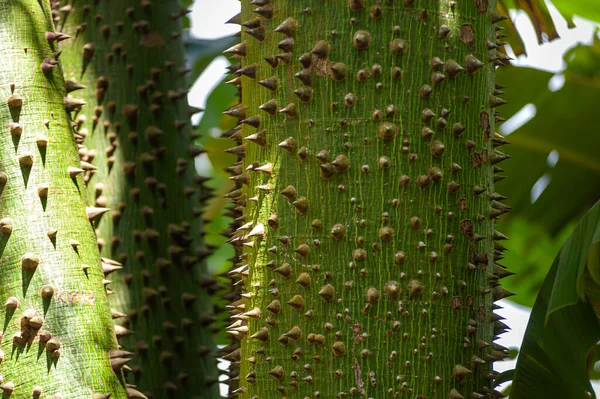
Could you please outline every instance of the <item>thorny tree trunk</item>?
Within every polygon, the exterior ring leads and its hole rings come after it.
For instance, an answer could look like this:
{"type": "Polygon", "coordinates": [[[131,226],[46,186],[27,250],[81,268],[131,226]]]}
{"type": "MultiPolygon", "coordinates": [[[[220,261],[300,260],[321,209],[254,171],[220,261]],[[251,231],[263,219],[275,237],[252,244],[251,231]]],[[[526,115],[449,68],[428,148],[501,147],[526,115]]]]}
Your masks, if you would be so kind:
{"type": "Polygon", "coordinates": [[[510,273],[497,263],[503,247],[496,241],[506,238],[494,230],[493,219],[508,210],[494,190],[497,166],[506,156],[493,148],[503,143],[494,133],[495,107],[504,104],[494,83],[494,66],[507,60],[497,49],[495,1],[368,1],[242,1],[242,42],[228,51],[242,60],[233,83],[242,85],[242,103],[226,112],[241,119],[241,132],[233,131],[233,137],[243,137],[243,144],[229,151],[242,157],[242,162],[230,169],[244,188],[229,194],[243,210],[243,223],[231,240],[244,252],[232,273],[243,279],[248,294],[235,304],[230,333],[241,338],[241,348],[228,357],[240,361],[240,386],[235,392],[249,398],[330,398],[339,397],[384,398],[497,398],[492,389],[492,361],[506,357],[506,350],[492,342],[506,328],[493,313],[493,302],[509,294],[496,281],[510,273]]]}
{"type": "Polygon", "coordinates": [[[64,99],[65,89],[61,70],[57,65],[56,43],[64,37],[55,35],[49,2],[29,0],[6,0],[0,2],[0,124],[0,236],[0,302],[4,302],[0,375],[0,387],[4,397],[23,398],[51,397],[56,398],[121,398],[127,397],[121,372],[110,367],[120,358],[106,293],[103,284],[104,275],[93,229],[89,221],[101,216],[101,210],[86,206],[85,187],[82,172],[92,167],[79,160],[71,126],[65,108],[70,109],[82,105],[64,99]]]}
{"type": "Polygon", "coordinates": [[[123,348],[136,353],[129,365],[133,371],[129,379],[141,391],[154,398],[218,398],[218,390],[213,327],[213,307],[209,295],[220,287],[206,271],[204,260],[210,252],[202,243],[200,207],[209,192],[202,187],[203,180],[195,173],[194,158],[202,149],[195,147],[188,116],[197,110],[188,108],[181,20],[187,13],[176,0],[162,1],[86,1],[54,1],[58,29],[74,37],[62,47],[66,79],[87,87],[70,93],[89,104],[75,117],[82,159],[95,164],[97,169],[88,181],[91,199],[97,206],[111,208],[110,217],[105,217],[97,226],[102,255],[123,264],[125,279],[115,279],[109,286],[114,293],[109,300],[122,326],[128,329],[119,341],[123,348]]]}

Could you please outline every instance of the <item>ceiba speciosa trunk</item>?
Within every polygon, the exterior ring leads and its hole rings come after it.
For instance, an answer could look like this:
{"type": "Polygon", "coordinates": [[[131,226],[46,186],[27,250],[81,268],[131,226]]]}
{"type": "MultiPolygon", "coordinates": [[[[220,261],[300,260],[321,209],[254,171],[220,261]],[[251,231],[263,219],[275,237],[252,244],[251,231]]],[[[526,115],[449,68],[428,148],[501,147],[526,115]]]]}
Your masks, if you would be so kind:
{"type": "Polygon", "coordinates": [[[135,353],[128,365],[127,381],[135,385],[135,389],[152,398],[197,398],[210,399],[218,397],[218,375],[214,329],[215,315],[210,295],[221,288],[216,279],[206,272],[205,260],[211,252],[202,239],[202,205],[211,196],[202,179],[195,171],[194,158],[204,150],[196,145],[189,118],[199,110],[188,105],[182,22],[189,11],[181,8],[178,1],[125,1],[53,1],[58,29],[73,37],[61,46],[65,72],[73,98],[83,99],[87,104],[81,111],[73,113],[81,158],[97,166],[93,174],[86,174],[89,198],[96,206],[111,209],[97,226],[101,254],[123,268],[123,278],[114,279],[109,286],[113,294],[109,297],[118,324],[124,332],[119,341],[124,350],[135,353]]]}
{"type": "Polygon", "coordinates": [[[87,205],[84,175],[93,169],[92,165],[80,161],[69,113],[85,104],[67,99],[57,44],[70,37],[55,30],[49,1],[9,0],[0,2],[0,154],[0,303],[4,304],[0,356],[0,388],[3,397],[22,398],[127,398],[127,390],[120,368],[113,367],[115,361],[126,361],[128,354],[118,350],[117,337],[120,329],[114,327],[105,288],[108,271],[103,267],[97,245],[93,225],[107,210],[87,205]]]}
{"type": "Polygon", "coordinates": [[[241,103],[225,112],[241,121],[231,135],[239,141],[229,152],[239,155],[241,161],[229,169],[241,185],[230,194],[241,214],[231,240],[240,256],[230,274],[243,282],[244,294],[230,306],[233,312],[229,333],[240,339],[228,357],[239,370],[239,387],[233,392],[249,398],[440,398],[447,399],[497,397],[493,389],[493,361],[505,358],[506,350],[493,342],[506,327],[493,312],[495,301],[510,294],[497,281],[510,274],[498,261],[502,256],[502,234],[494,231],[494,219],[509,210],[494,189],[499,162],[508,157],[495,148],[504,142],[495,133],[496,107],[504,104],[494,80],[494,68],[506,62],[506,56],[498,49],[496,24],[500,19],[493,0],[459,1],[256,1],[243,0],[241,14],[231,20],[242,25],[241,42],[227,51],[239,62],[231,68],[240,77],[230,82],[241,87],[241,103]]]}

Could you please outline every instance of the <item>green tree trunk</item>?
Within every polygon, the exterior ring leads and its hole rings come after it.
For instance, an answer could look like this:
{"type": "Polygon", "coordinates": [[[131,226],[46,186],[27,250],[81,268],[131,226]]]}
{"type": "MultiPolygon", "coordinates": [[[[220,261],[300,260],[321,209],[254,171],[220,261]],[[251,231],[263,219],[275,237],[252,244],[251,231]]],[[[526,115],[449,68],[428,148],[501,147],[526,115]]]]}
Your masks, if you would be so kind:
{"type": "Polygon", "coordinates": [[[65,108],[73,109],[83,105],[65,98],[65,86],[56,51],[57,43],[65,37],[55,33],[49,2],[29,0],[5,0],[0,3],[0,124],[0,263],[0,302],[4,303],[0,371],[0,388],[4,397],[25,398],[49,397],[56,398],[127,398],[127,393],[120,368],[129,356],[119,351],[104,284],[105,277],[91,222],[103,213],[94,207],[86,207],[85,187],[82,172],[92,166],[80,163],[70,122],[65,108]]]}
{"type": "Polygon", "coordinates": [[[493,313],[494,301],[508,295],[496,281],[510,273],[496,263],[503,248],[495,240],[506,238],[494,231],[494,218],[508,210],[494,190],[498,162],[507,157],[493,148],[502,143],[494,134],[495,108],[503,103],[494,82],[494,68],[506,58],[496,51],[495,1],[371,1],[267,1],[242,1],[242,42],[228,51],[242,60],[233,83],[242,85],[242,104],[226,112],[241,119],[241,145],[230,150],[244,159],[231,169],[244,187],[230,195],[244,210],[244,222],[231,239],[244,252],[232,273],[243,279],[247,292],[243,303],[236,303],[230,333],[241,338],[241,349],[229,356],[240,361],[240,393],[249,398],[332,398],[336,397],[445,399],[497,397],[492,388],[492,361],[506,357],[505,349],[492,342],[506,328],[493,313]]]}
{"type": "Polygon", "coordinates": [[[110,298],[111,306],[126,316],[119,319],[122,325],[134,333],[119,340],[123,348],[137,353],[131,364],[132,374],[129,379],[144,393],[155,398],[218,398],[213,306],[209,295],[219,288],[214,278],[207,274],[204,260],[210,252],[203,242],[200,206],[208,196],[202,185],[203,180],[195,172],[194,157],[202,151],[195,145],[188,117],[196,111],[188,106],[185,59],[181,37],[182,19],[187,13],[176,0],[162,1],[128,1],[87,0],[75,2],[59,1],[54,3],[59,29],[74,37],[63,49],[66,79],[86,87],[72,93],[90,104],[75,117],[82,159],[95,163],[97,169],[87,182],[91,199],[97,207],[110,208],[110,217],[105,217],[97,227],[101,254],[123,265],[126,278],[114,280],[110,286],[114,293],[110,298]]]}

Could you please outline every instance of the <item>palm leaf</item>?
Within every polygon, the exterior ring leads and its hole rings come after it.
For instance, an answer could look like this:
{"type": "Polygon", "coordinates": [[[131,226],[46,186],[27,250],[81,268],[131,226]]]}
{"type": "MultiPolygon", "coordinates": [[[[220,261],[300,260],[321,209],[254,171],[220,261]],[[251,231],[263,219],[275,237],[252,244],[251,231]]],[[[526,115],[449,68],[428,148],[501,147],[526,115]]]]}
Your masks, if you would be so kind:
{"type": "Polygon", "coordinates": [[[598,307],[600,287],[596,278],[600,272],[600,258],[598,254],[600,239],[600,202],[598,202],[584,217],[569,237],[556,258],[545,280],[533,309],[520,352],[511,389],[511,399],[564,398],[595,398],[589,379],[589,364],[597,342],[600,338],[600,326],[594,307],[598,307]]]}

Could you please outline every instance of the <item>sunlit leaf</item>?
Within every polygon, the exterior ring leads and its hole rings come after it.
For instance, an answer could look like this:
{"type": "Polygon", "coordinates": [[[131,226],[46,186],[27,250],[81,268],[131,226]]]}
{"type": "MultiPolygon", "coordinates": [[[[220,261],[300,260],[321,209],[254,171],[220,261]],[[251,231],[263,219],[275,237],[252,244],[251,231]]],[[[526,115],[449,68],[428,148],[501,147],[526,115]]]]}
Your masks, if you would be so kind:
{"type": "Polygon", "coordinates": [[[510,18],[509,10],[505,5],[503,0],[499,0],[497,4],[497,9],[500,14],[507,18],[509,18],[499,23],[499,26],[505,29],[503,33],[507,36],[502,40],[508,43],[513,51],[517,56],[526,54],[526,50],[522,39],[513,22],[510,18]]]}
{"type": "Polygon", "coordinates": [[[211,162],[212,165],[215,169],[216,173],[222,176],[231,176],[223,170],[236,162],[236,156],[226,153],[225,150],[237,144],[230,139],[224,138],[207,137],[203,139],[203,145],[211,162]]]}
{"type": "Polygon", "coordinates": [[[559,36],[546,4],[544,0],[512,0],[515,8],[524,11],[528,16],[534,28],[539,45],[542,44],[545,40],[550,41],[559,38],[559,36]]]}
{"type": "Polygon", "coordinates": [[[587,273],[588,268],[596,270],[600,269],[600,263],[595,263],[590,266],[588,262],[590,247],[600,239],[600,201],[584,217],[567,240],[553,264],[544,283],[534,306],[520,351],[514,375],[511,395],[512,399],[525,399],[568,398],[572,399],[595,398],[589,379],[588,364],[591,352],[600,338],[600,325],[590,303],[581,298],[589,299],[583,283],[593,281],[587,273]]]}
{"type": "Polygon", "coordinates": [[[600,9],[599,4],[597,0],[552,0],[552,2],[560,12],[564,15],[571,15],[575,14],[583,18],[594,21],[600,22],[600,9]]]}
{"type": "MultiPolygon", "coordinates": [[[[539,44],[559,38],[557,30],[544,0],[498,0],[497,9],[499,14],[509,17],[509,9],[522,11],[526,13],[532,24],[539,44]]],[[[505,35],[504,41],[508,42],[516,55],[526,54],[522,39],[519,32],[516,29],[513,22],[509,19],[500,23],[499,26],[505,29],[502,33],[505,35]]],[[[566,12],[562,15],[567,21],[569,27],[573,27],[571,20],[572,14],[566,12]]]]}

